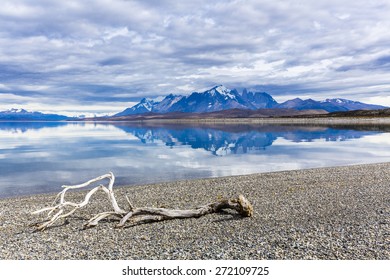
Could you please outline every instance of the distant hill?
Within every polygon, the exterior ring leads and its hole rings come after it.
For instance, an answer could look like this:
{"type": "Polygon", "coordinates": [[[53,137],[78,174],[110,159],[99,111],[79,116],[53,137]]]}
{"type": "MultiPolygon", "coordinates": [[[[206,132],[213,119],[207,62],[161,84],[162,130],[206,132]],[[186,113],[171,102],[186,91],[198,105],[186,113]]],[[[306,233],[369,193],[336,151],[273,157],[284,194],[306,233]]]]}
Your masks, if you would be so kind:
{"type": "Polygon", "coordinates": [[[61,121],[74,119],[75,118],[70,118],[66,116],[54,114],[46,114],[39,112],[32,112],[22,109],[12,109],[4,111],[0,111],[0,120],[15,121],[61,121]]]}
{"type": "Polygon", "coordinates": [[[113,117],[118,117],[147,114],[151,113],[164,114],[176,112],[189,113],[208,113],[212,112],[225,111],[235,109],[248,110],[271,109],[279,109],[274,113],[279,115],[281,109],[306,110],[316,110],[328,112],[332,112],[356,110],[366,110],[385,109],[386,107],[378,105],[373,105],[345,99],[326,99],[322,101],[318,101],[311,99],[304,100],[297,98],[279,103],[270,95],[264,92],[252,92],[245,89],[240,93],[235,89],[232,90],[220,85],[200,93],[194,92],[187,96],[170,94],[161,101],[157,101],[145,98],[132,107],[128,108],[121,112],[114,115],[113,117]]]}
{"type": "Polygon", "coordinates": [[[333,112],[328,114],[327,116],[332,117],[390,117],[390,109],[381,109],[379,110],[356,110],[344,112],[333,112]]]}
{"type": "Polygon", "coordinates": [[[293,108],[298,110],[315,109],[320,109],[325,110],[329,112],[340,112],[354,110],[369,110],[382,109],[387,108],[383,106],[367,104],[355,101],[344,99],[327,99],[323,101],[317,101],[310,99],[303,100],[299,98],[289,100],[280,104],[275,105],[276,108],[293,108]]]}

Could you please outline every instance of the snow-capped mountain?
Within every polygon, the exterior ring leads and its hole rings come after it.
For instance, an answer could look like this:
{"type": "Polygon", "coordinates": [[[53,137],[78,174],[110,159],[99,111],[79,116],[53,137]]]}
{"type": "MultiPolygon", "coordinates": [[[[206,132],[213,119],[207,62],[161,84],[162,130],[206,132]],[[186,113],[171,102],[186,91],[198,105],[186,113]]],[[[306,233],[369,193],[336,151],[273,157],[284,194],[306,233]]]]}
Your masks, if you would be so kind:
{"type": "Polygon", "coordinates": [[[1,112],[0,113],[9,114],[25,114],[29,112],[24,109],[21,108],[17,109],[14,108],[1,112]]]}
{"type": "Polygon", "coordinates": [[[245,101],[238,92],[237,90],[231,90],[221,85],[219,85],[201,93],[195,92],[188,96],[184,97],[174,104],[173,104],[169,110],[171,112],[179,111],[180,112],[194,112],[198,113],[203,112],[210,112],[222,110],[238,108],[243,109],[248,109],[251,104],[245,101]]]}
{"type": "Polygon", "coordinates": [[[180,95],[175,95],[171,94],[167,96],[162,100],[162,101],[155,104],[153,108],[154,113],[155,112],[162,113],[172,112],[171,111],[172,106],[181,100],[184,96],[180,95]]]}
{"type": "Polygon", "coordinates": [[[386,107],[378,105],[373,105],[345,99],[326,99],[322,101],[317,101],[310,99],[303,100],[299,98],[294,98],[296,99],[289,100],[285,102],[275,105],[274,108],[282,108],[302,110],[313,109],[320,109],[325,110],[329,112],[343,111],[360,110],[368,110],[385,109],[386,107]]]}
{"type": "Polygon", "coordinates": [[[138,104],[115,115],[115,117],[148,113],[169,113],[174,112],[197,113],[203,113],[210,112],[233,109],[248,109],[252,110],[261,109],[271,109],[275,108],[282,109],[309,110],[324,110],[328,112],[357,110],[358,109],[369,110],[382,109],[387,108],[383,106],[367,104],[345,99],[327,99],[323,101],[318,101],[311,99],[304,100],[297,98],[279,103],[270,95],[264,92],[252,92],[245,89],[241,94],[235,89],[231,90],[221,84],[203,92],[194,92],[187,96],[169,94],[161,101],[157,101],[145,98],[141,100],[138,104]]]}
{"type": "Polygon", "coordinates": [[[128,108],[123,111],[119,113],[114,115],[115,116],[122,116],[136,114],[141,114],[151,112],[155,104],[159,102],[156,102],[152,99],[147,98],[143,98],[139,103],[130,108],[128,108]]]}
{"type": "Polygon", "coordinates": [[[384,109],[387,107],[378,105],[366,104],[361,102],[355,101],[339,98],[335,99],[327,99],[321,102],[331,104],[336,106],[340,106],[345,108],[348,110],[369,110],[384,109]]]}
{"type": "Polygon", "coordinates": [[[171,94],[165,97],[162,101],[158,102],[144,98],[138,104],[119,113],[113,116],[118,117],[128,115],[141,114],[149,112],[159,113],[180,112],[194,112],[198,113],[205,112],[210,112],[231,109],[252,109],[271,108],[277,103],[269,94],[261,92],[249,92],[245,89],[242,95],[235,89],[231,90],[222,85],[219,85],[203,92],[194,92],[188,96],[176,95],[171,94]]]}
{"type": "Polygon", "coordinates": [[[348,111],[349,109],[345,107],[338,104],[334,104],[329,102],[323,101],[316,101],[312,99],[309,99],[303,100],[299,98],[294,98],[296,99],[289,100],[285,102],[278,104],[275,106],[276,108],[295,109],[299,110],[316,109],[321,109],[329,112],[340,111],[348,111]]]}
{"type": "Polygon", "coordinates": [[[27,120],[46,121],[58,121],[67,120],[72,119],[66,116],[54,114],[46,114],[39,112],[31,112],[24,109],[13,109],[15,108],[8,110],[4,111],[0,111],[0,119],[3,120],[18,120],[23,121],[27,120]]]}

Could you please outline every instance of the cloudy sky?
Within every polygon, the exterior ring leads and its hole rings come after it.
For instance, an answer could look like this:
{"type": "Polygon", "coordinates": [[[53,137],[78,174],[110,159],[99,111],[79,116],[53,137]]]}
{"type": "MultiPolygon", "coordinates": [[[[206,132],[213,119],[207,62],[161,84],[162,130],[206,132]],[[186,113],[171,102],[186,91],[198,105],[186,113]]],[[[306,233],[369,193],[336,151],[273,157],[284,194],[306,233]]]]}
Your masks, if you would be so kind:
{"type": "Polygon", "coordinates": [[[116,0],[2,0],[0,10],[0,110],[15,108],[63,113],[70,115],[86,113],[107,113],[118,112],[134,104],[143,97],[156,97],[171,93],[186,94],[207,89],[217,84],[223,84],[230,88],[259,90],[268,92],[279,102],[295,97],[321,99],[329,97],[339,97],[390,106],[390,0],[358,0],[348,1],[330,0],[272,1],[260,0],[236,1],[116,0]]]}

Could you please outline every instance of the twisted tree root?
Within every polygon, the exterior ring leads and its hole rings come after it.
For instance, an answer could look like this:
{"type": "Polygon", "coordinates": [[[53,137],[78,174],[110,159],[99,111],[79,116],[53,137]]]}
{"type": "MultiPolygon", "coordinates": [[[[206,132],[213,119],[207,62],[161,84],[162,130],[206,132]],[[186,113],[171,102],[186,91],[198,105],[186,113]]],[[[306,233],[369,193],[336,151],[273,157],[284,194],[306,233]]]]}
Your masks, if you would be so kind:
{"type": "Polygon", "coordinates": [[[225,209],[231,209],[236,211],[243,217],[251,217],[253,214],[253,208],[250,202],[242,195],[232,199],[226,199],[195,208],[182,210],[178,209],[172,209],[144,207],[136,208],[132,205],[127,197],[129,211],[122,210],[117,203],[113,190],[115,176],[110,171],[110,173],[97,177],[79,185],[69,186],[63,186],[64,190],[59,193],[53,203],[56,203],[59,197],[60,200],[58,204],[32,212],[32,214],[38,214],[44,212],[48,212],[48,220],[35,225],[37,229],[42,231],[53,225],[57,221],[71,215],[80,208],[84,207],[88,204],[90,199],[93,194],[100,190],[104,191],[108,196],[108,198],[112,205],[113,211],[99,213],[90,219],[83,227],[87,228],[95,226],[103,219],[113,216],[120,218],[120,222],[116,227],[120,228],[124,226],[127,221],[139,223],[144,223],[160,221],[172,219],[197,218],[209,214],[219,212],[225,209]],[[94,188],[87,193],[83,201],[79,203],[65,201],[65,195],[68,190],[83,188],[95,182],[103,180],[104,179],[109,179],[109,183],[107,187],[103,185],[94,188]],[[72,209],[65,213],[65,207],[72,209]]]}

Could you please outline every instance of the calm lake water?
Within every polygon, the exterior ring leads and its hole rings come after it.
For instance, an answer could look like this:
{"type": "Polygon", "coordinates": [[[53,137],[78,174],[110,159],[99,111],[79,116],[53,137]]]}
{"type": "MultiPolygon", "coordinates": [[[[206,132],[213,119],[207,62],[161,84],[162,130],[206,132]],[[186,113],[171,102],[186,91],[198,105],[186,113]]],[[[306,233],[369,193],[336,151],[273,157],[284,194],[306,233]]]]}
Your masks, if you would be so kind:
{"type": "Polygon", "coordinates": [[[171,125],[144,125],[124,123],[112,124],[96,123],[86,123],[2,122],[0,126],[0,197],[51,192],[58,192],[63,184],[77,184],[111,171],[117,176],[116,185],[127,185],[179,180],[184,179],[214,177],[286,170],[390,161],[390,128],[297,126],[245,125],[221,125],[207,126],[171,125]]]}

